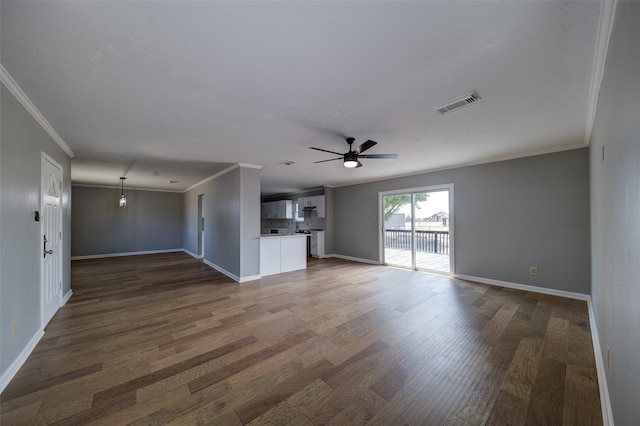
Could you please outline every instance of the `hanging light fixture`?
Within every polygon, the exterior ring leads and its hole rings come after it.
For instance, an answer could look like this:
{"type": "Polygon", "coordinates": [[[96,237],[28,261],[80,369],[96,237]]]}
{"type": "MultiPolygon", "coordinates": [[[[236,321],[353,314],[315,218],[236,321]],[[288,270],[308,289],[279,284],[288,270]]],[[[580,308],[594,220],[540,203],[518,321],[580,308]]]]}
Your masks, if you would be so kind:
{"type": "Polygon", "coordinates": [[[343,163],[344,167],[349,168],[356,168],[358,165],[358,154],[350,150],[350,151],[344,154],[343,157],[343,163]]]}
{"type": "Polygon", "coordinates": [[[119,206],[121,207],[125,207],[127,202],[126,197],[125,197],[123,188],[124,180],[127,178],[125,177],[120,177],[121,183],[121,195],[119,201],[119,206]]]}

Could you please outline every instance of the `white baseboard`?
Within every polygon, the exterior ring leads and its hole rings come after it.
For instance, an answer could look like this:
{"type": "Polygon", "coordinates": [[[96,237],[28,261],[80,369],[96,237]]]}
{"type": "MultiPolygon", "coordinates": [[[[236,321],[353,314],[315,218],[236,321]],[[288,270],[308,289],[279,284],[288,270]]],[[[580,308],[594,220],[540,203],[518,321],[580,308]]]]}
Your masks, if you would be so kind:
{"type": "Polygon", "coordinates": [[[36,332],[18,356],[0,376],[0,393],[3,392],[6,387],[11,381],[28,358],[44,334],[44,330],[41,328],[36,332]]]}
{"type": "Polygon", "coordinates": [[[497,280],[459,274],[455,274],[453,278],[476,282],[486,284],[504,287],[530,292],[545,294],[568,298],[587,301],[591,298],[586,294],[546,288],[497,280]]]}
{"type": "Polygon", "coordinates": [[[241,277],[238,283],[243,283],[247,282],[261,279],[263,277],[260,275],[254,275],[252,276],[241,277]]]}
{"type": "Polygon", "coordinates": [[[239,283],[242,283],[255,280],[263,278],[259,275],[244,277],[239,277],[236,275],[215,264],[208,260],[204,259],[203,262],[214,269],[230,278],[239,283]]]}
{"type": "Polygon", "coordinates": [[[203,262],[214,269],[218,271],[237,282],[242,283],[250,281],[257,280],[263,278],[259,275],[257,275],[246,277],[239,277],[235,275],[216,265],[208,260],[204,259],[204,257],[196,254],[186,249],[182,249],[185,253],[197,259],[203,259],[203,262]]]}
{"type": "Polygon", "coordinates": [[[133,256],[137,255],[158,254],[165,253],[180,252],[185,250],[181,248],[176,249],[154,250],[149,251],[127,252],[118,253],[100,254],[96,255],[76,256],[72,256],[70,260],[83,260],[88,259],[107,258],[112,257],[133,256]]]}
{"type": "Polygon", "coordinates": [[[62,306],[66,304],[69,300],[71,297],[73,293],[71,289],[63,296],[62,302],[62,306]]]}
{"type": "Polygon", "coordinates": [[[198,255],[188,250],[183,248],[182,251],[191,256],[194,258],[198,259],[202,259],[203,257],[202,255],[198,255]]]}
{"type": "Polygon", "coordinates": [[[603,426],[613,426],[614,424],[612,410],[606,377],[606,370],[602,354],[594,311],[590,297],[587,301],[589,315],[589,319],[593,346],[600,394],[601,405],[603,420],[603,426]]]}
{"type": "Polygon", "coordinates": [[[203,259],[203,262],[207,265],[237,282],[239,282],[239,277],[229,272],[210,261],[206,259],[203,259]]]}

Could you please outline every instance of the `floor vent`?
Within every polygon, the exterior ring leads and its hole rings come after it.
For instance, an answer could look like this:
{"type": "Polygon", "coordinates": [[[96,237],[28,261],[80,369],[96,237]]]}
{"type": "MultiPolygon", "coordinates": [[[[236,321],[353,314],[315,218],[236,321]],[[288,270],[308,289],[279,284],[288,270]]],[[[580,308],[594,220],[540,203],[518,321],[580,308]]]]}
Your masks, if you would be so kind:
{"type": "Polygon", "coordinates": [[[441,105],[436,107],[436,110],[442,114],[444,114],[452,111],[475,103],[482,98],[475,92],[471,92],[455,99],[449,101],[441,105]]]}

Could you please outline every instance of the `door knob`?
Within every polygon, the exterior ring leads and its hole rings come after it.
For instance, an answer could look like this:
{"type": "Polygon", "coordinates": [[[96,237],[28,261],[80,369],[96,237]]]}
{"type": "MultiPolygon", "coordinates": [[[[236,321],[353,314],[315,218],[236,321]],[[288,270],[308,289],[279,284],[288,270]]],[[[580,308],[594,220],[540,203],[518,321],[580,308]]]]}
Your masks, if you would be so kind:
{"type": "Polygon", "coordinates": [[[47,250],[46,248],[46,244],[48,240],[47,239],[45,234],[44,236],[43,247],[44,255],[43,253],[43,258],[46,258],[46,255],[49,254],[53,254],[53,250],[47,250]]]}

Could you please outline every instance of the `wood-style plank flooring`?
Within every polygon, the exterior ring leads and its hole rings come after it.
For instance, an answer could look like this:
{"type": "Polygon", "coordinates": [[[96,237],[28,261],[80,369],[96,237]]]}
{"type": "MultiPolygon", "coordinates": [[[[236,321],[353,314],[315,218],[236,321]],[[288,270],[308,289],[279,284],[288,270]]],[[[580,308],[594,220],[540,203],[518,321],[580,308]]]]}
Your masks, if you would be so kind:
{"type": "Polygon", "coordinates": [[[72,262],[73,297],[54,317],[44,336],[19,373],[1,395],[0,424],[111,425],[133,424],[220,425],[538,425],[602,425],[597,379],[586,302],[472,283],[433,275],[335,259],[310,260],[309,269],[269,277],[239,285],[183,252],[166,254],[77,261],[72,262]]]}

